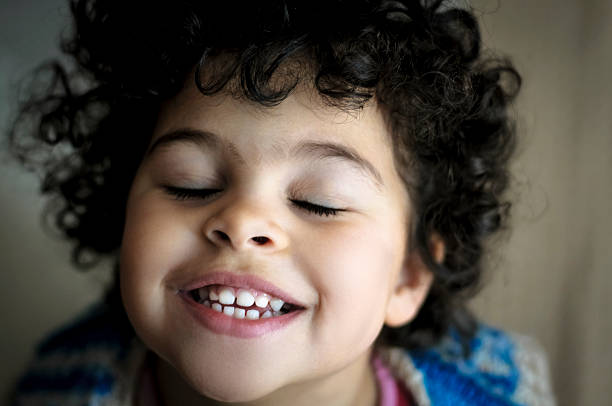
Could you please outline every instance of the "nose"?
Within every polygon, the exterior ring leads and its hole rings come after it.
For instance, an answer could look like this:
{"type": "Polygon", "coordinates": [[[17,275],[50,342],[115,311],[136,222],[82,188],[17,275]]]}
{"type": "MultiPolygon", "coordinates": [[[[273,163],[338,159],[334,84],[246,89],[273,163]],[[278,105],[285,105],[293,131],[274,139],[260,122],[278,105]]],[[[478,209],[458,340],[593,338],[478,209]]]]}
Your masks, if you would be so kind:
{"type": "Polygon", "coordinates": [[[204,225],[203,233],[206,239],[216,246],[229,248],[237,251],[246,250],[259,250],[267,252],[279,251],[285,249],[289,244],[289,238],[287,234],[274,218],[274,213],[268,208],[254,204],[244,200],[238,200],[227,205],[208,218],[204,225]]]}

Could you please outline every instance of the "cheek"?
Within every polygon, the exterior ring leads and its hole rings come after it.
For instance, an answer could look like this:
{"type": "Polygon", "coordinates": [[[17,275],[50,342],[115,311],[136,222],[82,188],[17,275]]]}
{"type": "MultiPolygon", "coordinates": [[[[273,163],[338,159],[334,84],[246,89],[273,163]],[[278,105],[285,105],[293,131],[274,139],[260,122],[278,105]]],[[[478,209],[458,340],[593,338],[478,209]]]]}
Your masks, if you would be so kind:
{"type": "Polygon", "coordinates": [[[167,210],[163,204],[156,203],[155,199],[145,194],[140,196],[130,197],[126,210],[126,220],[120,254],[120,279],[121,293],[128,315],[136,326],[144,323],[150,324],[162,319],[164,294],[164,279],[172,269],[179,265],[184,255],[182,251],[189,245],[188,240],[190,234],[185,232],[181,222],[171,210],[167,210]]]}
{"type": "Polygon", "coordinates": [[[369,226],[367,224],[360,227],[348,226],[326,232],[311,240],[309,247],[308,266],[311,270],[319,296],[320,311],[317,315],[317,322],[322,328],[314,330],[321,340],[331,340],[342,341],[357,347],[365,348],[373,342],[383,325],[388,300],[401,266],[401,233],[393,233],[393,227],[369,226]]]}

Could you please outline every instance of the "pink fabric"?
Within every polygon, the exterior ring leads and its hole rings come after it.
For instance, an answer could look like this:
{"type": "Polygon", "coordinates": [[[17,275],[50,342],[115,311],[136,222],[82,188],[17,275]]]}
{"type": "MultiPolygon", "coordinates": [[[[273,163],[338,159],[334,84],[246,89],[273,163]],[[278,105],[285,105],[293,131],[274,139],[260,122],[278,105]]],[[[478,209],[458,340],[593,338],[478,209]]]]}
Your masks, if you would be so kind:
{"type": "Polygon", "coordinates": [[[374,357],[372,362],[378,382],[379,396],[378,406],[410,406],[411,404],[409,396],[404,388],[396,381],[391,372],[378,357],[374,357]]]}

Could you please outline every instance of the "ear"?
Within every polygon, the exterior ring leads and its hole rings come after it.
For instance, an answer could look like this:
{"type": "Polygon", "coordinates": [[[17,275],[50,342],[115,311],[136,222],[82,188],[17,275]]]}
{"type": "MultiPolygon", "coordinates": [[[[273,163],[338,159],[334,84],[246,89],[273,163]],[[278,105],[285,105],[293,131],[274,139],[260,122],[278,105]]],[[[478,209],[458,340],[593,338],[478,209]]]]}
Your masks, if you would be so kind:
{"type": "MultiPolygon", "coordinates": [[[[424,301],[427,295],[433,281],[433,275],[423,262],[421,256],[416,252],[411,252],[407,256],[397,283],[388,303],[385,324],[390,327],[399,327],[413,320],[424,301]]],[[[445,251],[444,245],[441,239],[438,235],[434,235],[431,240],[430,247],[434,259],[437,263],[441,263],[444,259],[445,251]]]]}

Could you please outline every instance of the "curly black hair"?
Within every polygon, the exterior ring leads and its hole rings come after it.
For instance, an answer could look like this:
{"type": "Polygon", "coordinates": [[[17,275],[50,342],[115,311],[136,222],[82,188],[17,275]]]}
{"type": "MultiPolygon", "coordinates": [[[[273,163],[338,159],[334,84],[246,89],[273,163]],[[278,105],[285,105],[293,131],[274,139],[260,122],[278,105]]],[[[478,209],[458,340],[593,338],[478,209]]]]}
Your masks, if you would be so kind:
{"type": "MultiPolygon", "coordinates": [[[[373,98],[384,113],[394,145],[396,164],[413,202],[414,220],[410,243],[434,274],[434,283],[416,318],[403,328],[384,328],[380,338],[390,344],[413,348],[432,345],[452,327],[467,339],[474,333],[475,322],[464,304],[480,284],[485,238],[504,226],[510,205],[502,196],[508,185],[508,162],[514,149],[516,135],[508,109],[520,86],[520,76],[507,60],[483,55],[477,20],[468,9],[455,9],[440,1],[339,0],[333,1],[270,0],[239,3],[189,0],[161,2],[73,0],[70,4],[75,24],[73,33],[62,41],[62,50],[71,58],[66,62],[53,61],[41,67],[29,98],[23,103],[9,134],[13,152],[26,166],[42,171],[42,192],[54,197],[47,215],[73,244],[73,262],[84,269],[98,256],[116,257],[122,238],[126,201],[131,183],[149,140],[162,102],[178,94],[186,80],[193,80],[204,95],[226,92],[264,107],[279,105],[300,84],[310,84],[330,106],[348,111],[360,108],[373,98]],[[446,251],[442,262],[435,261],[429,248],[433,235],[442,240],[446,251]]],[[[110,290],[109,298],[116,298],[116,283],[110,290]]]]}

